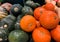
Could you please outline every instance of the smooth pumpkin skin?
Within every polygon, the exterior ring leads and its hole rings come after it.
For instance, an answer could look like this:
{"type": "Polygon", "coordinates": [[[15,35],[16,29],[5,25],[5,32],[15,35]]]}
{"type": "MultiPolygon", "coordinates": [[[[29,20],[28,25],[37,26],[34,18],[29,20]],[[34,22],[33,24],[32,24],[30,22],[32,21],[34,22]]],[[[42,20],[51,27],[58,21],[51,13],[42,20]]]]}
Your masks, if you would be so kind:
{"type": "Polygon", "coordinates": [[[35,42],[50,42],[51,41],[51,37],[50,32],[42,27],[39,27],[35,29],[32,33],[32,37],[34,41],[35,42]]]}
{"type": "Polygon", "coordinates": [[[60,25],[57,25],[57,27],[55,29],[51,30],[51,34],[53,39],[56,41],[60,42],[60,25]]]}
{"type": "Polygon", "coordinates": [[[35,9],[34,12],[34,16],[38,21],[39,19],[39,17],[44,13],[42,12],[46,11],[43,7],[39,7],[35,9]]]}
{"type": "Polygon", "coordinates": [[[44,8],[48,10],[55,11],[55,6],[51,3],[46,3],[44,7],[44,8]]]}
{"type": "Polygon", "coordinates": [[[42,26],[47,29],[52,29],[56,27],[59,23],[59,19],[56,13],[51,11],[46,11],[40,16],[39,20],[42,26]]]}
{"type": "Polygon", "coordinates": [[[25,31],[19,30],[15,30],[10,33],[8,39],[9,37],[9,42],[27,42],[29,38],[28,37],[27,33],[23,32],[25,31]]]}
{"type": "Polygon", "coordinates": [[[22,18],[20,21],[20,23],[21,29],[27,32],[30,32],[34,30],[36,26],[36,20],[33,16],[29,15],[26,15],[23,17],[22,18]]]}

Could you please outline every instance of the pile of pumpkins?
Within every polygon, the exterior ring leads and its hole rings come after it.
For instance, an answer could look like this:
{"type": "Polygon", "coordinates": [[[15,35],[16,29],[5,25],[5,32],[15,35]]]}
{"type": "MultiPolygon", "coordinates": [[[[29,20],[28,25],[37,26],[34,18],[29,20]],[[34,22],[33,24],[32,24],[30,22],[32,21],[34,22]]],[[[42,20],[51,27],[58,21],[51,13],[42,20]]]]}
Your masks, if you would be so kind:
{"type": "Polygon", "coordinates": [[[25,2],[23,7],[21,4],[15,4],[13,5],[9,3],[5,3],[0,6],[0,42],[60,42],[60,24],[59,26],[60,22],[59,24],[60,20],[60,19],[57,12],[56,13],[55,6],[51,3],[47,3],[42,6],[41,7],[39,3],[35,3],[34,1],[29,0],[25,2]]]}

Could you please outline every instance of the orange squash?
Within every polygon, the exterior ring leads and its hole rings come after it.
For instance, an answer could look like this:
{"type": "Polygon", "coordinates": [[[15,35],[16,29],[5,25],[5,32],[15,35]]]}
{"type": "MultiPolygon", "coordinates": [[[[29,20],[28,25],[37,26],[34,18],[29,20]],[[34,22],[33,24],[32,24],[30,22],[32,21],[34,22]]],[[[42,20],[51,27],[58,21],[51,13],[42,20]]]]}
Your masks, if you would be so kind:
{"type": "Polygon", "coordinates": [[[34,12],[34,17],[38,20],[40,19],[38,18],[42,15],[40,14],[44,14],[42,13],[47,10],[43,9],[45,8],[39,7],[35,9],[34,12]]]}
{"type": "Polygon", "coordinates": [[[50,42],[51,38],[51,36],[48,30],[47,30],[42,27],[38,27],[40,28],[37,28],[33,31],[32,36],[32,37],[34,41],[35,42],[50,42]]]}
{"type": "Polygon", "coordinates": [[[30,32],[34,30],[36,26],[36,21],[34,17],[30,15],[26,15],[23,17],[22,18],[20,21],[20,23],[21,29],[27,32],[30,32]]]}
{"type": "Polygon", "coordinates": [[[51,29],[55,28],[58,24],[59,23],[59,19],[56,13],[51,11],[46,11],[41,15],[39,20],[41,25],[45,28],[47,29],[51,29]]]}

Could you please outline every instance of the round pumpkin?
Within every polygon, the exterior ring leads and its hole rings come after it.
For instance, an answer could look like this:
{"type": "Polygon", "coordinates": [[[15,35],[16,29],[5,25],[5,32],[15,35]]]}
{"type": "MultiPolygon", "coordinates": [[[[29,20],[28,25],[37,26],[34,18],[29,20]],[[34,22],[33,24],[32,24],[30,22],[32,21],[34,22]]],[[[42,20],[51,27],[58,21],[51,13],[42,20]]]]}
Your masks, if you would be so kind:
{"type": "Polygon", "coordinates": [[[30,15],[26,15],[23,17],[22,18],[20,21],[20,23],[21,29],[27,32],[30,32],[34,30],[36,26],[36,21],[34,17],[30,15]]]}
{"type": "Polygon", "coordinates": [[[35,9],[34,12],[34,17],[38,20],[40,19],[38,18],[42,15],[40,14],[44,14],[42,13],[47,10],[43,9],[45,8],[39,7],[35,9]]]}
{"type": "Polygon", "coordinates": [[[20,21],[23,16],[24,15],[19,15],[17,18],[17,20],[14,27],[16,27],[14,28],[19,30],[20,28],[20,21]]]}
{"type": "Polygon", "coordinates": [[[60,25],[57,25],[57,27],[55,29],[51,30],[51,34],[53,39],[56,41],[60,42],[60,25]]]}
{"type": "Polygon", "coordinates": [[[39,27],[40,28],[37,28],[33,31],[32,36],[32,37],[34,41],[35,42],[50,42],[51,40],[51,36],[48,30],[44,29],[43,27],[39,27]]]}
{"type": "Polygon", "coordinates": [[[17,16],[21,14],[22,6],[19,4],[15,4],[13,5],[12,6],[10,12],[12,14],[17,17],[17,16]]]}
{"type": "Polygon", "coordinates": [[[41,5],[38,3],[34,3],[33,1],[29,0],[27,2],[26,0],[26,5],[33,8],[34,9],[39,6],[41,5]]]}
{"type": "Polygon", "coordinates": [[[44,7],[45,9],[53,11],[55,10],[55,6],[51,3],[46,3],[44,7]]]}
{"type": "Polygon", "coordinates": [[[47,29],[51,29],[55,28],[58,24],[59,23],[59,19],[56,13],[51,11],[45,11],[40,17],[39,19],[40,23],[43,27],[47,29]]]}
{"type": "Polygon", "coordinates": [[[21,30],[15,30],[11,32],[8,37],[9,41],[10,42],[27,42],[29,38],[27,33],[21,30]]]}
{"type": "Polygon", "coordinates": [[[4,30],[0,29],[0,42],[6,42],[8,38],[7,35],[8,37],[8,32],[5,31],[7,30],[4,30]]]}
{"type": "Polygon", "coordinates": [[[14,29],[14,25],[16,18],[12,15],[8,15],[8,16],[0,21],[1,23],[0,27],[1,26],[2,27],[4,27],[4,29],[8,29],[10,31],[14,29]]]}
{"type": "Polygon", "coordinates": [[[0,6],[0,12],[3,12],[8,14],[8,11],[6,10],[7,9],[0,6]]]}
{"type": "Polygon", "coordinates": [[[25,14],[33,15],[33,11],[31,7],[27,6],[24,6],[22,10],[22,14],[27,15],[25,14]]]}
{"type": "Polygon", "coordinates": [[[7,11],[11,11],[10,10],[12,6],[13,5],[9,3],[5,3],[0,6],[7,9],[7,11]]]}
{"type": "Polygon", "coordinates": [[[0,20],[1,20],[7,16],[8,16],[8,14],[0,11],[0,20]]]}

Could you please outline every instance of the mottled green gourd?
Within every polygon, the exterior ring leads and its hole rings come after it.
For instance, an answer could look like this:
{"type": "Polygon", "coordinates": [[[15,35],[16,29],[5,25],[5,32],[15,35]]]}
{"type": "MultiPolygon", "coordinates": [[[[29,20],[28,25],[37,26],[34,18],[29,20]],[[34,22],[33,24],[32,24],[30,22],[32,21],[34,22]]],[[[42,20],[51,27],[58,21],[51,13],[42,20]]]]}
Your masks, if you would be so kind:
{"type": "Polygon", "coordinates": [[[8,32],[7,34],[6,30],[4,30],[0,29],[0,42],[6,42],[8,38],[7,35],[8,37],[8,32]]]}
{"type": "Polygon", "coordinates": [[[4,27],[4,29],[8,29],[10,31],[14,29],[14,25],[16,18],[12,15],[8,15],[8,16],[0,21],[1,23],[0,27],[4,27]]]}
{"type": "Polygon", "coordinates": [[[23,32],[25,31],[19,30],[16,30],[12,31],[9,35],[8,40],[9,38],[9,42],[27,42],[29,38],[28,37],[27,33],[23,32]]]}
{"type": "Polygon", "coordinates": [[[17,17],[17,16],[21,14],[22,6],[19,4],[14,4],[11,8],[10,13],[17,17]]]}
{"type": "Polygon", "coordinates": [[[21,29],[20,26],[20,19],[25,15],[19,15],[17,18],[14,28],[15,26],[15,29],[19,29],[17,30],[21,29]]]}
{"type": "Polygon", "coordinates": [[[24,15],[29,14],[29,15],[33,15],[33,11],[32,8],[28,6],[24,6],[22,10],[22,12],[24,15]]]}
{"type": "Polygon", "coordinates": [[[35,1],[28,0],[28,2],[27,0],[25,4],[28,6],[29,6],[34,9],[39,6],[41,5],[38,3],[33,2],[35,1]]]}

